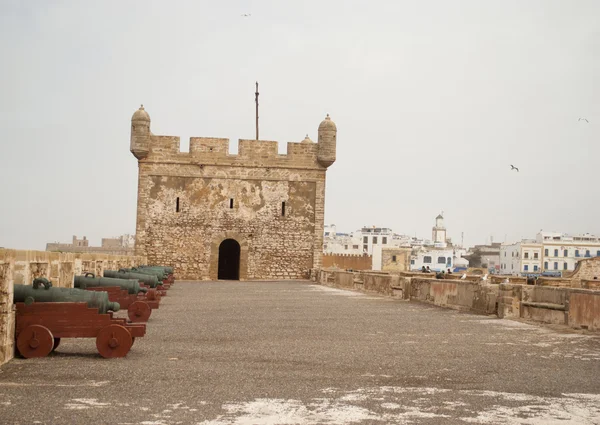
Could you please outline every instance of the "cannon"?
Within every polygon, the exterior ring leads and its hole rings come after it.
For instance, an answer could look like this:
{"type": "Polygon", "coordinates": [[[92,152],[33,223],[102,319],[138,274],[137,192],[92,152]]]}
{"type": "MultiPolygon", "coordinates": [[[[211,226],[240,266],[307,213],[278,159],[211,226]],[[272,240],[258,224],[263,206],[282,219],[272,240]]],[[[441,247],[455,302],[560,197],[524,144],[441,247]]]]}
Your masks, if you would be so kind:
{"type": "Polygon", "coordinates": [[[104,277],[124,279],[135,279],[147,286],[151,288],[156,288],[159,283],[158,278],[154,275],[121,271],[108,270],[104,270],[104,277]]]}
{"type": "Polygon", "coordinates": [[[118,312],[121,306],[116,302],[111,302],[107,294],[102,292],[94,293],[80,289],[74,288],[59,288],[51,287],[51,282],[50,285],[44,285],[44,289],[36,285],[32,286],[17,284],[14,285],[14,303],[21,302],[26,304],[30,304],[34,302],[45,303],[54,303],[85,302],[91,308],[96,308],[99,313],[105,313],[109,311],[118,312]]]}
{"type": "MultiPolygon", "coordinates": [[[[173,267],[159,266],[138,266],[137,269],[140,270],[162,272],[163,276],[163,283],[172,284],[175,282],[173,271],[173,267]]],[[[160,280],[160,275],[159,278],[160,280]]]]}
{"type": "Polygon", "coordinates": [[[132,280],[112,278],[96,278],[93,273],[86,273],[86,276],[76,276],[74,281],[76,287],[90,291],[107,292],[110,301],[118,302],[122,309],[127,309],[129,319],[133,322],[147,322],[150,317],[152,309],[157,309],[159,306],[160,296],[155,289],[149,289],[141,286],[137,280],[132,280]]]}
{"type": "Polygon", "coordinates": [[[24,358],[44,357],[57,348],[62,338],[95,338],[97,351],[104,358],[123,357],[128,353],[136,337],[141,337],[145,335],[146,328],[144,324],[130,324],[124,319],[113,318],[113,313],[107,310],[118,311],[119,303],[109,302],[107,292],[95,292],[78,289],[52,288],[50,281],[35,279],[34,286],[14,285],[14,298],[16,310],[16,345],[19,352],[24,358]]]}
{"type": "Polygon", "coordinates": [[[85,273],[85,276],[75,276],[74,283],[75,288],[85,289],[88,287],[112,287],[116,286],[122,289],[126,289],[128,293],[136,295],[140,292],[146,293],[149,289],[140,287],[139,281],[136,279],[126,279],[102,277],[97,277],[92,273],[85,273]]]}
{"type": "Polygon", "coordinates": [[[133,267],[135,268],[125,269],[120,269],[123,271],[151,275],[156,276],[159,282],[161,282],[167,279],[168,275],[164,272],[164,270],[145,268],[139,268],[133,267]]]}

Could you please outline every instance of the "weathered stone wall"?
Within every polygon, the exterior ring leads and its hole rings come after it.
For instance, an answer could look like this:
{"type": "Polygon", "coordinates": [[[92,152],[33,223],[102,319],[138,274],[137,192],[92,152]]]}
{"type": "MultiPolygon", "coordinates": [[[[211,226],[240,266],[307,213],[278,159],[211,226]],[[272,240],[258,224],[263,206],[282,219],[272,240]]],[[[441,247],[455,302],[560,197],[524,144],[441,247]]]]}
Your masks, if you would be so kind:
{"type": "Polygon", "coordinates": [[[333,254],[322,254],[322,268],[337,268],[347,270],[372,270],[372,256],[368,255],[333,254]]]}
{"type": "Polygon", "coordinates": [[[407,300],[414,300],[465,311],[483,314],[497,314],[499,318],[516,319],[527,319],[541,322],[566,325],[577,329],[600,330],[600,290],[593,290],[564,287],[556,287],[510,283],[490,284],[488,280],[483,281],[480,276],[466,276],[470,279],[436,279],[426,274],[414,273],[391,273],[367,271],[349,272],[333,269],[322,269],[315,271],[315,280],[321,284],[346,289],[352,289],[367,292],[374,292],[407,300]]]}
{"type": "Polygon", "coordinates": [[[524,318],[547,323],[562,324],[578,329],[600,330],[600,291],[563,287],[551,287],[509,284],[500,284],[499,311],[498,315],[502,318],[524,318]]]}
{"type": "Polygon", "coordinates": [[[571,279],[575,281],[586,280],[600,280],[600,257],[594,257],[589,259],[583,259],[578,262],[576,268],[570,276],[567,276],[571,279]]]}
{"type": "Polygon", "coordinates": [[[367,292],[375,292],[385,295],[397,297],[408,300],[413,300],[430,303],[441,306],[484,314],[496,314],[497,310],[498,285],[490,284],[480,281],[474,282],[467,280],[436,279],[425,274],[413,273],[392,273],[365,271],[348,272],[332,269],[320,269],[318,273],[317,281],[322,284],[345,289],[355,289],[367,292]]]}
{"type": "Polygon", "coordinates": [[[398,272],[410,271],[410,264],[411,248],[405,248],[389,247],[382,249],[381,267],[381,271],[398,272]]]}
{"type": "Polygon", "coordinates": [[[0,249],[0,365],[8,361],[13,357],[14,349],[15,317],[13,310],[13,274],[16,252],[13,250],[0,249]]]}
{"type": "Polygon", "coordinates": [[[0,365],[13,358],[14,352],[15,315],[13,309],[13,300],[14,284],[31,284],[36,277],[45,277],[53,282],[53,286],[62,287],[73,287],[74,276],[90,271],[101,277],[105,269],[116,269],[124,267],[131,267],[147,263],[146,257],[136,256],[118,256],[102,254],[85,254],[61,253],[42,251],[31,251],[0,249],[0,365]]]}

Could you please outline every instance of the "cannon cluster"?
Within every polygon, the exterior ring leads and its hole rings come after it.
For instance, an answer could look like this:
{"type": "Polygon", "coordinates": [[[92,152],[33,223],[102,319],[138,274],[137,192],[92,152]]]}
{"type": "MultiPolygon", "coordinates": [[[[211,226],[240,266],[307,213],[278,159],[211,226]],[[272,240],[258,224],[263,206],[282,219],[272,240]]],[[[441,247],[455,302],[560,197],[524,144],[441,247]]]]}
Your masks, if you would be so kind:
{"type": "Polygon", "coordinates": [[[74,278],[74,288],[61,288],[53,287],[51,282],[44,278],[36,278],[31,285],[14,285],[14,302],[16,306],[16,345],[19,353],[26,358],[46,356],[58,347],[62,338],[96,338],[96,347],[101,356],[106,358],[123,357],[129,352],[136,338],[145,336],[147,322],[153,309],[158,309],[161,299],[175,282],[172,268],[160,266],[140,266],[136,268],[113,271],[106,270],[103,277],[96,277],[92,272],[74,278]],[[127,309],[128,319],[113,317],[114,312],[127,309]]]}

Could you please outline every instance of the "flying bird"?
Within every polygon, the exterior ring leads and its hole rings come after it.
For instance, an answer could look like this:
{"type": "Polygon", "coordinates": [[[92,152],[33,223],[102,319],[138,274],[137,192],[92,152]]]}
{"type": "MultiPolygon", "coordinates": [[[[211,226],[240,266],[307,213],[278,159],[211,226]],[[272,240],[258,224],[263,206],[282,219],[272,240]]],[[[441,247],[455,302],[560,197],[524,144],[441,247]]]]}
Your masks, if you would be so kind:
{"type": "Polygon", "coordinates": [[[249,17],[252,15],[249,13],[247,14],[243,14],[240,16],[245,17],[249,17]]]}
{"type": "Polygon", "coordinates": [[[519,172],[519,169],[513,165],[511,163],[510,167],[511,165],[511,171],[513,170],[517,170],[515,171],[519,172]]]}
{"type": "Polygon", "coordinates": [[[580,118],[579,117],[578,122],[581,121],[585,121],[586,123],[590,123],[589,122],[586,118],[580,118]]]}
{"type": "Polygon", "coordinates": [[[485,274],[482,279],[482,281],[487,281],[488,279],[488,274],[485,274]]]}

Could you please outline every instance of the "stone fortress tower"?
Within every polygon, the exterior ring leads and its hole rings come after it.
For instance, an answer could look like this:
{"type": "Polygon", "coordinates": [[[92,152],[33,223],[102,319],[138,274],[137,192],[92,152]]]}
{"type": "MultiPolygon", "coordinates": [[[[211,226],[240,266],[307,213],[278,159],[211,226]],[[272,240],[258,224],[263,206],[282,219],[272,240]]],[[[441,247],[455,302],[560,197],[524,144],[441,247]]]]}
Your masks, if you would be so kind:
{"type": "Polygon", "coordinates": [[[151,134],[150,117],[142,105],[132,116],[130,150],[138,160],[139,172],[136,235],[136,254],[147,256],[149,263],[171,265],[182,279],[294,279],[307,277],[310,269],[320,267],[323,240],[325,181],[327,168],[336,161],[336,125],[328,115],[318,126],[318,144],[307,137],[299,143],[288,143],[287,155],[279,155],[277,141],[239,140],[238,155],[229,155],[229,139],[192,137],[189,152],[180,152],[180,137],[151,134]]]}

